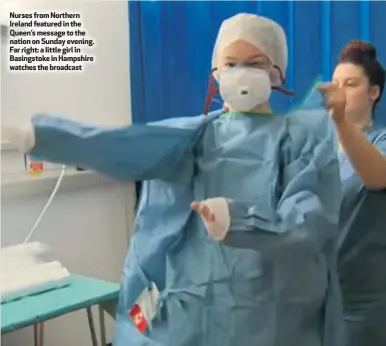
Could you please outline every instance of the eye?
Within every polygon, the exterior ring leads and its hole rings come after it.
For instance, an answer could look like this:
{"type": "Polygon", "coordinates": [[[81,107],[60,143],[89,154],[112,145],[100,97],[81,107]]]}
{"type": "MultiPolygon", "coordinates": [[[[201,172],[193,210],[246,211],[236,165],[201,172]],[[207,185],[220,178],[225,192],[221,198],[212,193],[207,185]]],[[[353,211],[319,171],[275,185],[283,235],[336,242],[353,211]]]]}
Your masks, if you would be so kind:
{"type": "Polygon", "coordinates": [[[250,61],[252,62],[248,62],[246,65],[253,68],[265,69],[267,66],[267,64],[265,62],[261,61],[250,61]]]}
{"type": "Polygon", "coordinates": [[[237,65],[233,62],[228,62],[224,65],[227,67],[234,67],[237,65]]]}
{"type": "Polygon", "coordinates": [[[346,82],[345,85],[349,87],[356,87],[358,83],[355,82],[357,81],[350,80],[346,82]]]}

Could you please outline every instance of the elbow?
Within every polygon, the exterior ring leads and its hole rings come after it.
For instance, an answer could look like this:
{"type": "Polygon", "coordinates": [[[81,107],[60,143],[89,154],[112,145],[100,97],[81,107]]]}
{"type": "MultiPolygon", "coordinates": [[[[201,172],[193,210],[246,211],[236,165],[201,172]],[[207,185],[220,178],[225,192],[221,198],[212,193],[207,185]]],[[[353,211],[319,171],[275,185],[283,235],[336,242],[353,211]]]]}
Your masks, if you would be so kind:
{"type": "Polygon", "coordinates": [[[363,175],[359,174],[360,177],[363,184],[367,189],[372,190],[378,191],[381,190],[386,189],[386,157],[382,157],[382,160],[371,168],[371,170],[365,175],[363,175]]]}
{"type": "Polygon", "coordinates": [[[383,179],[383,180],[376,181],[378,180],[366,181],[362,181],[363,185],[367,188],[366,189],[373,191],[380,191],[386,189],[386,179],[383,179]]]}
{"type": "Polygon", "coordinates": [[[379,171],[379,174],[367,177],[361,177],[361,180],[363,184],[368,190],[379,191],[385,189],[386,189],[386,169],[379,171]]]}

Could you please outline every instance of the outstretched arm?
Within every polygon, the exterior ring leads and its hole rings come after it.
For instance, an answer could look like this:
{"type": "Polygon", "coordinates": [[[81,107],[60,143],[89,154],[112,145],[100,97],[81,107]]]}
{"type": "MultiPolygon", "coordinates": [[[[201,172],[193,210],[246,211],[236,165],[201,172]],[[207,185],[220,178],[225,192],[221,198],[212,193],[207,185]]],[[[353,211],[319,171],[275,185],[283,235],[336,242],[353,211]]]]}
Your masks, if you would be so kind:
{"type": "Polygon", "coordinates": [[[188,154],[194,145],[200,131],[205,122],[209,121],[210,117],[185,118],[185,122],[180,119],[176,121],[177,127],[170,121],[164,121],[159,123],[127,126],[123,127],[94,127],[58,117],[46,115],[37,115],[32,120],[32,126],[23,130],[19,130],[16,141],[25,152],[35,159],[68,165],[78,166],[97,171],[108,176],[123,180],[143,180],[162,179],[167,180],[174,179],[188,154]]]}

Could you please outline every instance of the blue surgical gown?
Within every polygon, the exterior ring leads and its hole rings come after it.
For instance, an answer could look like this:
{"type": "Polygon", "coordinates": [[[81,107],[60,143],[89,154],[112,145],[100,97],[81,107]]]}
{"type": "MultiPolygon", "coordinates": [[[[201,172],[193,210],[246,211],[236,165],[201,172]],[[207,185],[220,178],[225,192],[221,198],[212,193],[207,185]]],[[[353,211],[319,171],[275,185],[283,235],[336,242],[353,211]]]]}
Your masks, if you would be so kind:
{"type": "MultiPolygon", "coordinates": [[[[344,302],[344,316],[346,336],[345,346],[386,346],[386,190],[380,191],[370,191],[364,187],[343,150],[339,155],[344,195],[342,205],[340,227],[339,273],[340,277],[344,302]]],[[[386,128],[371,127],[366,131],[367,139],[386,157],[386,128]]]]}
{"type": "Polygon", "coordinates": [[[30,154],[39,159],[90,168],[115,178],[127,180],[145,180],[130,246],[123,271],[114,346],[165,346],[339,346],[340,297],[336,269],[336,253],[340,199],[339,165],[334,145],[333,129],[329,118],[324,111],[297,110],[288,117],[214,113],[204,117],[173,119],[157,123],[112,129],[92,128],[60,118],[43,115],[33,118],[37,143],[30,154]],[[219,196],[228,198],[232,223],[226,242],[216,242],[208,234],[199,215],[190,210],[190,202],[219,196]],[[128,314],[138,296],[154,282],[161,293],[156,316],[144,335],[136,330],[128,314]]]}

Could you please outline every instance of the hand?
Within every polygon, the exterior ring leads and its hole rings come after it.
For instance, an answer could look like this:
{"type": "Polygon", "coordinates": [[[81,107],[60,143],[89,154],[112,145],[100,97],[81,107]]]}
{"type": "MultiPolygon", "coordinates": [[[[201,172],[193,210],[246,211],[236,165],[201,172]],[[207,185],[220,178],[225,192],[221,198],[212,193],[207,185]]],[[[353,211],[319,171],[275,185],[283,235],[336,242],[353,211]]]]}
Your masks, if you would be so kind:
{"type": "Polygon", "coordinates": [[[16,126],[12,127],[1,127],[1,133],[0,140],[3,142],[9,142],[13,144],[19,148],[23,153],[27,153],[34,147],[35,143],[35,135],[33,130],[32,123],[28,122],[18,127],[16,126]]]}
{"type": "Polygon", "coordinates": [[[207,231],[211,236],[211,237],[217,241],[221,241],[225,239],[230,228],[231,224],[231,218],[230,211],[227,198],[222,197],[214,197],[216,198],[211,198],[198,202],[196,201],[191,204],[191,209],[199,213],[205,226],[207,231]]]}
{"type": "Polygon", "coordinates": [[[335,83],[323,83],[318,86],[318,89],[322,94],[324,98],[324,104],[326,109],[331,112],[332,118],[337,122],[345,120],[346,95],[344,89],[335,83]]]}
{"type": "Polygon", "coordinates": [[[215,221],[215,217],[214,213],[210,210],[209,206],[207,205],[203,202],[193,202],[191,205],[191,209],[201,214],[202,218],[207,222],[213,222],[215,221]]]}

